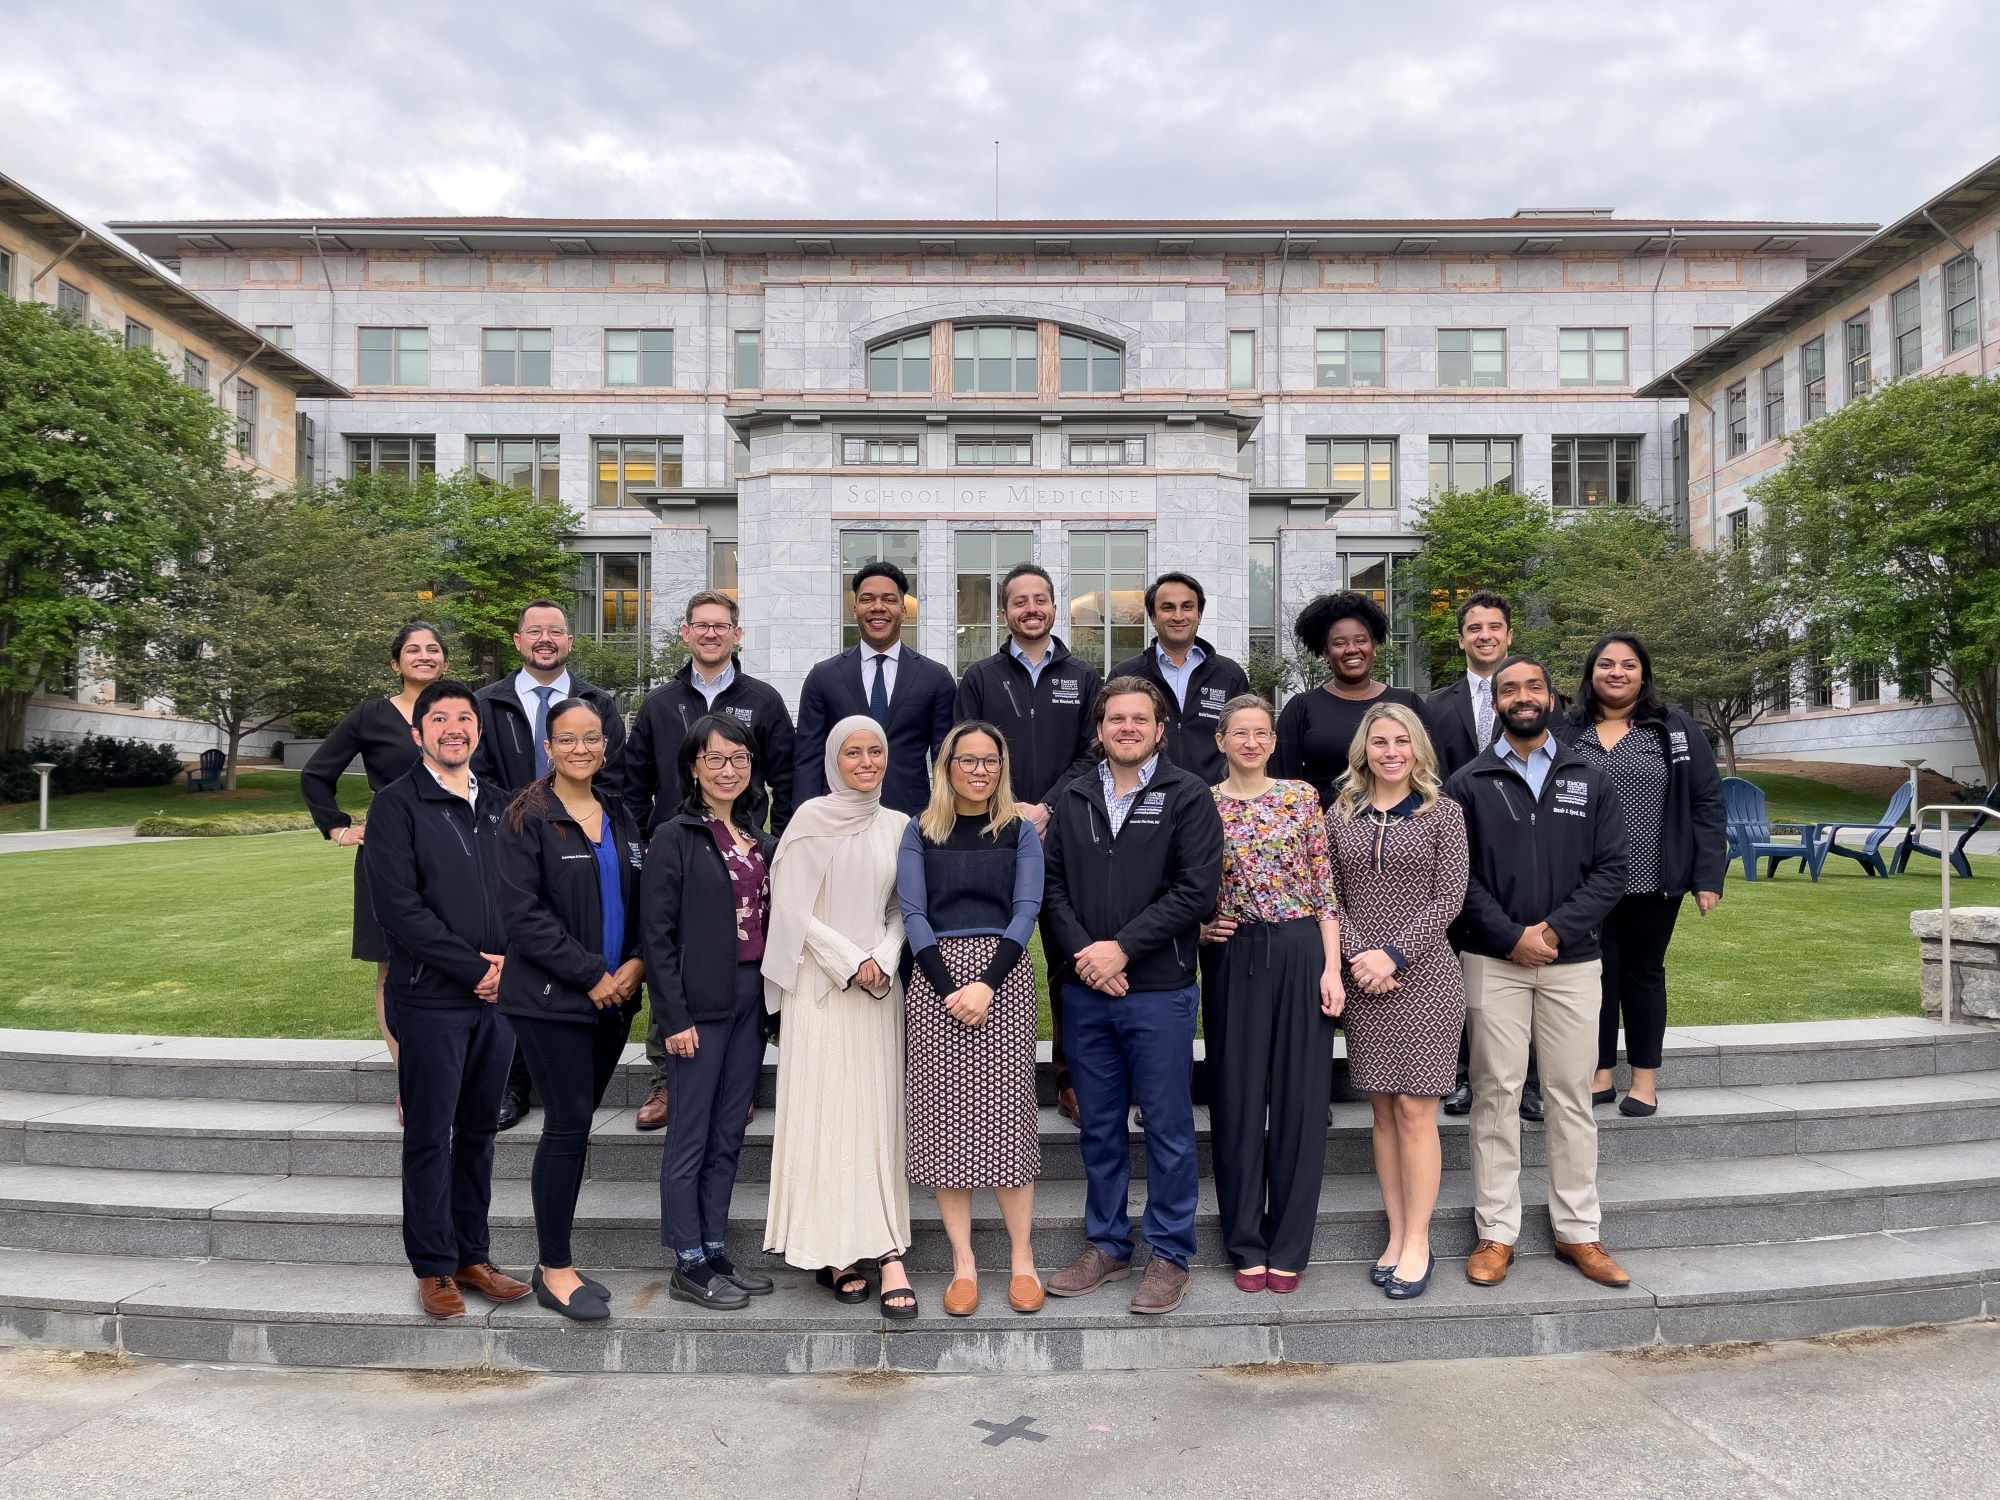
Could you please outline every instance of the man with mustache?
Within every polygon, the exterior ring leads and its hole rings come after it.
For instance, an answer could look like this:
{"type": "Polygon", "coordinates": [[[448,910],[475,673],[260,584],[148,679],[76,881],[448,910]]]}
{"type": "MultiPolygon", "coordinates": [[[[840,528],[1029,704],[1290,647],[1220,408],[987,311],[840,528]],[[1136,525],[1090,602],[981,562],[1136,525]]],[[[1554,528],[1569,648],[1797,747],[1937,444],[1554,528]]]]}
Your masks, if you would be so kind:
{"type": "Polygon", "coordinates": [[[1470,1130],[1477,1242],[1466,1275],[1475,1285],[1494,1286],[1507,1276],[1521,1228],[1519,1104],[1531,1040],[1539,1051],[1548,1140],[1549,1207],[1558,1258],[1599,1284],[1622,1288],[1630,1279],[1602,1245],[1595,1128],[1590,1095],[1601,994],[1600,929],[1624,892],[1626,854],[1623,822],[1611,780],[1549,733],[1555,702],[1546,669],[1531,657],[1509,656],[1493,674],[1493,696],[1502,736],[1452,776],[1445,790],[1464,809],[1470,855],[1470,877],[1464,909],[1452,932],[1465,972],[1473,1101],[1470,1130]]]}

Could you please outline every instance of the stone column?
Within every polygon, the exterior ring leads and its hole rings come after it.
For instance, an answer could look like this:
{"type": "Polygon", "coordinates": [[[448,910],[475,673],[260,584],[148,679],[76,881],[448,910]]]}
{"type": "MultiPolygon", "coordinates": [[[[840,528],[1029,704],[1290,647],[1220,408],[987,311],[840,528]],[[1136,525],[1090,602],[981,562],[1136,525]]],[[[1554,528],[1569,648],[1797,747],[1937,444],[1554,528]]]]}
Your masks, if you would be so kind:
{"type": "MultiPolygon", "coordinates": [[[[2000,906],[1955,907],[1951,915],[1954,1019],[2000,1020],[2000,906]]],[[[1909,927],[1920,943],[1921,967],[1920,993],[1922,1009],[1929,1014],[1941,1014],[1943,993],[1943,913],[1940,908],[1912,911],[1909,927]]]]}
{"type": "Polygon", "coordinates": [[[655,648],[663,648],[675,635],[684,617],[687,599],[708,586],[709,529],[700,525],[662,525],[656,526],[650,536],[650,570],[651,610],[649,627],[655,648]]]}

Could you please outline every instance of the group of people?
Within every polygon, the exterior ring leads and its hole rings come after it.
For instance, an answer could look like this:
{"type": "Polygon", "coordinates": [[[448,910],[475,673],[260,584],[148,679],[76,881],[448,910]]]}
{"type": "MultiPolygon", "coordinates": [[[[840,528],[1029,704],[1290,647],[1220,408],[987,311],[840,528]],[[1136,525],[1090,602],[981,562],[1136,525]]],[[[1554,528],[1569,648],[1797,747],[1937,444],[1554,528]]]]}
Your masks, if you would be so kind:
{"type": "Polygon", "coordinates": [[[1242,1291],[1291,1293],[1313,1257],[1340,1030],[1349,1084],[1368,1098],[1388,1235],[1370,1278],[1391,1299],[1423,1296],[1434,1269],[1429,1232],[1440,1179],[1439,1104],[1469,1103],[1477,1240],[1466,1274],[1479,1285],[1503,1280],[1520,1230],[1520,1117],[1546,1111],[1557,1255],[1605,1285],[1627,1280],[1600,1240],[1593,1106],[1613,1101],[1621,1018],[1633,1080],[1621,1111],[1652,1114],[1665,1020],[1664,952],[1686,894],[1706,913],[1722,889],[1722,796],[1706,738],[1660,696],[1642,643],[1621,633],[1593,649],[1572,708],[1539,662],[1513,654],[1508,602],[1479,592],[1457,612],[1467,674],[1426,701],[1373,677],[1388,620],[1366,594],[1323,595],[1298,615],[1296,635],[1332,676],[1275,711],[1199,632],[1207,597],[1193,576],[1168,572],[1145,591],[1154,640],[1106,679],[1054,637],[1055,584],[1039,565],[1016,566],[1000,588],[1006,644],[954,677],[901,642],[908,583],[893,563],[873,562],[851,580],[859,644],[811,670],[794,721],[780,693],[742,671],[738,602],[710,590],[685,605],[686,666],[624,721],[611,696],[570,674],[568,616],[546,599],[521,611],[518,671],[478,691],[450,678],[442,635],[414,622],[391,645],[400,692],[359,704],[316,754],[303,783],[322,833],[356,849],[353,953],[377,963],[377,1013],[398,1069],[405,1246],[426,1313],[458,1316],[465,1288],[499,1302],[525,1296],[580,1322],[609,1317],[612,1291],[574,1266],[570,1237],[594,1119],[644,997],[653,1076],[637,1127],[664,1131],[659,1185],[671,1297],[709,1309],[740,1309],[775,1283],[730,1257],[729,1207],[767,1043],[779,1056],[765,1250],[811,1272],[831,1296],[901,1321],[920,1312],[905,1269],[912,1184],[933,1191],[953,1262],[943,1310],[977,1311],[972,1194],[993,1189],[1011,1248],[1006,1301],[1021,1314],[1132,1274],[1131,1120],[1145,1142],[1144,1265],[1130,1311],[1161,1315],[1181,1305],[1195,1248],[1198,1096],[1209,1106],[1221,1234],[1242,1291]],[[1040,1173],[1035,932],[1046,960],[1057,1106],[1075,1123],[1087,1182],[1082,1245],[1071,1264],[1044,1277],[1032,1254],[1033,1188],[1040,1173]],[[486,1227],[494,1140],[539,1100],[546,1114],[531,1173],[539,1260],[525,1283],[492,1266],[486,1227]],[[376,796],[364,825],[338,808],[337,777],[358,754],[376,796]]]}

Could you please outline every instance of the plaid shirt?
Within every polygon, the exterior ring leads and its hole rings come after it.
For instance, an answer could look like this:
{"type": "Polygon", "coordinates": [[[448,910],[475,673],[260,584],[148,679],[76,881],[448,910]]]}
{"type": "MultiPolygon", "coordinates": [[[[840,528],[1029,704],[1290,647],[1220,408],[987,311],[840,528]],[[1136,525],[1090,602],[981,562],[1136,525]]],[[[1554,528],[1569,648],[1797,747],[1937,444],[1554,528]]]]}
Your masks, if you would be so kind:
{"type": "Polygon", "coordinates": [[[1126,818],[1139,795],[1148,786],[1156,771],[1160,757],[1157,751],[1140,770],[1137,784],[1131,791],[1121,797],[1115,790],[1112,771],[1108,758],[1100,762],[1098,768],[1108,816],[1114,837],[1119,833],[1126,818]]]}

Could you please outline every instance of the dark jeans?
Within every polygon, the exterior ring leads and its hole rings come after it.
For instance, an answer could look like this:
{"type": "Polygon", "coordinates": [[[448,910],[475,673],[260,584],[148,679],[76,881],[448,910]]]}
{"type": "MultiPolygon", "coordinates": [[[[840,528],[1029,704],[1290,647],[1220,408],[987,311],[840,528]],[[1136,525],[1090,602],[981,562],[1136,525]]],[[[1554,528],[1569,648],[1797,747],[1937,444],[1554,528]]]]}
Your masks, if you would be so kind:
{"type": "Polygon", "coordinates": [[[402,1151],[403,1238],[408,1262],[418,1276],[445,1276],[489,1258],[489,1216],[493,1152],[501,1092],[515,1040],[509,1022],[489,1003],[447,1008],[406,1005],[397,1008],[398,1084],[404,1112],[402,1151]]]}
{"type": "Polygon", "coordinates": [[[1048,979],[1051,1020],[1051,1060],[1058,1091],[1074,1085],[1066,1050],[1064,993],[1067,988],[1079,984],[1072,955],[1065,953],[1047,923],[1043,922],[1040,927],[1048,979]]]}
{"type": "Polygon", "coordinates": [[[594,1021],[515,1016],[511,1021],[519,1044],[542,1100],[545,1116],[531,1171],[531,1197],[535,1216],[540,1264],[551,1269],[572,1266],[571,1234],[580,1187],[586,1172],[590,1128],[629,1035],[630,1017],[620,1009],[601,1011],[594,1021]]]}
{"type": "Polygon", "coordinates": [[[1192,1053],[1198,998],[1196,985],[1169,992],[1134,992],[1117,998],[1071,982],[1062,991],[1068,1018],[1068,1058],[1080,1112],[1081,1149],[1087,1180],[1085,1235],[1103,1252],[1124,1260],[1132,1255],[1128,1201],[1130,1170],[1127,1111],[1134,1101],[1142,1108],[1147,1158],[1147,1200],[1139,1230],[1155,1254],[1185,1268],[1195,1246],[1194,1224],[1198,1195],[1198,1171],[1191,1092],[1192,1053]]]}
{"type": "Polygon", "coordinates": [[[737,965],[735,1006],[728,1020],[696,1023],[697,1047],[693,1057],[665,1056],[669,1106],[661,1166],[661,1239],[668,1249],[691,1252],[726,1239],[729,1209],[748,1117],[764,1055],[762,978],[758,961],[737,965]]]}
{"type": "Polygon", "coordinates": [[[512,1055],[505,1085],[505,1092],[516,1095],[529,1104],[536,1099],[533,1077],[524,1050],[517,1045],[512,1055]]]}
{"type": "Polygon", "coordinates": [[[1667,1019],[1666,977],[1664,959],[1684,897],[1638,893],[1625,896],[1614,908],[1602,927],[1602,1002],[1599,1021],[1598,1068],[1608,1070],[1615,1067],[1622,1009],[1628,1060],[1633,1067],[1652,1069],[1660,1067],[1667,1019]]]}

